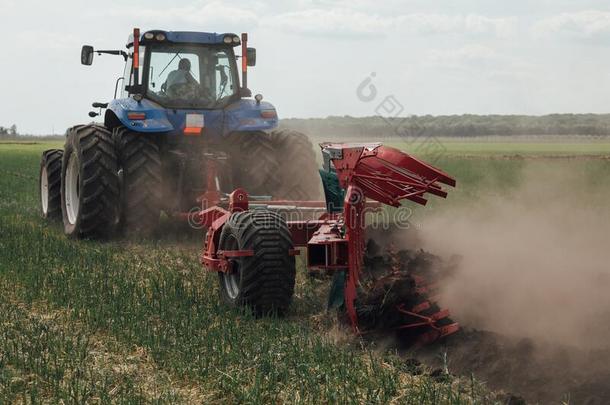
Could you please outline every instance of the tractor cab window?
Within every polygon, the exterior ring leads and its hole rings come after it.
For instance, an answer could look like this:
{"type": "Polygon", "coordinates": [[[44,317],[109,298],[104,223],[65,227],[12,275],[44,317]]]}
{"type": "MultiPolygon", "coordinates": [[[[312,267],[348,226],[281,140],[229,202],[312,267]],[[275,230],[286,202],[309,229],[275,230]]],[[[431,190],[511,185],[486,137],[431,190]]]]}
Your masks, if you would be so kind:
{"type": "Polygon", "coordinates": [[[146,86],[147,96],[165,106],[179,108],[212,108],[221,107],[230,98],[237,93],[237,86],[235,78],[236,70],[235,60],[231,50],[219,47],[170,44],[171,45],[159,45],[152,48],[148,56],[146,86]]]}
{"type": "Polygon", "coordinates": [[[234,60],[230,54],[224,50],[215,53],[214,58],[214,63],[213,68],[215,72],[215,79],[213,84],[215,89],[215,95],[218,100],[222,100],[237,93],[237,85],[233,80],[234,77],[231,62],[234,60]]]}

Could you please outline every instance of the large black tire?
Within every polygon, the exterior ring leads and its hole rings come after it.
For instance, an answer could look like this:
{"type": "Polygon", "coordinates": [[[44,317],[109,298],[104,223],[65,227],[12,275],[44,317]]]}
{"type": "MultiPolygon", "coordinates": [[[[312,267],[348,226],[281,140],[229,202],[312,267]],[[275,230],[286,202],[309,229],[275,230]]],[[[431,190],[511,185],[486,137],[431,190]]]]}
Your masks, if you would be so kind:
{"type": "Polygon", "coordinates": [[[242,132],[231,134],[225,146],[230,158],[228,162],[232,181],[223,183],[223,188],[231,190],[239,187],[244,189],[253,195],[268,195],[276,199],[299,200],[316,200],[320,198],[320,181],[315,154],[312,144],[307,136],[296,131],[288,130],[275,130],[270,133],[258,132],[242,132]]]}
{"type": "Polygon", "coordinates": [[[61,218],[61,186],[63,150],[59,149],[46,150],[42,153],[39,176],[39,183],[40,213],[43,218],[55,220],[61,218]]]}
{"type": "Polygon", "coordinates": [[[287,227],[286,223],[278,214],[265,210],[261,209],[234,213],[224,226],[220,238],[219,246],[221,250],[254,250],[254,256],[236,258],[232,259],[232,271],[228,273],[219,272],[220,295],[224,302],[237,307],[249,307],[258,315],[274,314],[281,315],[285,313],[291,302],[294,291],[296,270],[294,256],[289,256],[289,249],[293,248],[290,232],[287,227]]]}
{"type": "Polygon", "coordinates": [[[275,149],[279,165],[279,169],[276,175],[278,179],[278,188],[275,192],[274,196],[279,199],[296,200],[306,200],[304,201],[316,200],[320,198],[320,189],[321,185],[318,165],[312,143],[305,134],[293,130],[283,129],[272,131],[270,135],[275,149]]]}
{"type": "Polygon", "coordinates": [[[226,139],[224,148],[230,158],[227,164],[227,171],[229,175],[223,179],[223,191],[231,191],[236,188],[242,188],[252,195],[271,195],[279,186],[279,180],[277,176],[279,165],[277,151],[269,134],[257,131],[255,132],[239,132],[233,133],[226,139]]]}
{"type": "Polygon", "coordinates": [[[158,144],[150,135],[133,132],[123,127],[119,127],[114,130],[113,135],[117,149],[119,170],[121,180],[121,225],[126,234],[134,236],[149,236],[158,225],[161,208],[162,189],[161,162],[158,144]]]}
{"type": "Polygon", "coordinates": [[[117,160],[111,132],[101,125],[91,124],[76,126],[68,130],[62,163],[61,188],[61,206],[65,233],[71,237],[82,238],[108,238],[114,233],[118,220],[119,184],[117,173],[117,160]]]}

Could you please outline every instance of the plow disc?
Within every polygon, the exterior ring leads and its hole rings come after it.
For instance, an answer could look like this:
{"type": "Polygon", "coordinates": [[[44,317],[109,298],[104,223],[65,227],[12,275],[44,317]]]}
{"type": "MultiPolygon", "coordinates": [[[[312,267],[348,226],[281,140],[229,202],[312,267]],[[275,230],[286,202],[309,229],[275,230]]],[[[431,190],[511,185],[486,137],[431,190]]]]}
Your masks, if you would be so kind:
{"type": "Polygon", "coordinates": [[[451,265],[447,266],[437,257],[422,251],[396,251],[392,244],[384,252],[373,239],[369,239],[364,260],[362,274],[355,306],[357,312],[359,324],[362,330],[390,332],[394,331],[405,345],[425,345],[458,331],[460,326],[449,318],[449,311],[441,309],[435,302],[437,292],[436,283],[444,274],[452,269],[451,265]]]}

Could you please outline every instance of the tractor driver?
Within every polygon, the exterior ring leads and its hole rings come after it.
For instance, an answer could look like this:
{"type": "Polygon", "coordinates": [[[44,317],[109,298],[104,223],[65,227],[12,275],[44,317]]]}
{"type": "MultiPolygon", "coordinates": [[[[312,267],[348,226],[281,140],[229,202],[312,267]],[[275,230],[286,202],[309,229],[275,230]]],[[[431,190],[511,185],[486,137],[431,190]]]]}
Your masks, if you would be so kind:
{"type": "Polygon", "coordinates": [[[199,84],[191,73],[191,64],[190,60],[186,58],[182,58],[179,62],[177,70],[171,71],[162,87],[169,97],[183,99],[195,98],[198,92],[199,84]]]}

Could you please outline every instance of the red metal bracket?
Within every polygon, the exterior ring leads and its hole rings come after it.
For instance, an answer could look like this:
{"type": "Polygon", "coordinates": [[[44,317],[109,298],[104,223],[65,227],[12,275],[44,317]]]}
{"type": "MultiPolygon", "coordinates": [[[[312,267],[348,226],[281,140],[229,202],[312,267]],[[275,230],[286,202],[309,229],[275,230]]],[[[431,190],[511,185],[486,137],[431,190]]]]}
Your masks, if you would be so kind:
{"type": "Polygon", "coordinates": [[[252,250],[219,250],[217,254],[218,257],[223,258],[245,257],[255,256],[254,255],[254,251],[252,250]]]}
{"type": "Polygon", "coordinates": [[[248,210],[249,206],[249,201],[247,192],[245,190],[238,188],[232,192],[229,196],[229,211],[233,213],[234,212],[240,212],[248,210]]]}
{"type": "Polygon", "coordinates": [[[451,323],[447,325],[439,326],[436,324],[441,320],[449,317],[449,311],[445,309],[437,312],[429,316],[425,316],[418,313],[416,311],[430,309],[430,305],[427,301],[415,307],[411,311],[404,309],[403,305],[397,307],[397,311],[415,318],[419,320],[399,327],[396,329],[408,329],[425,327],[430,329],[417,337],[417,345],[423,345],[431,343],[439,339],[450,335],[457,332],[459,329],[459,323],[451,323]]]}

